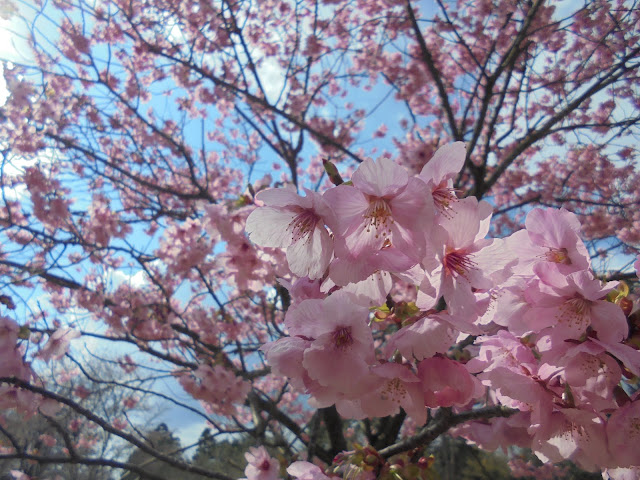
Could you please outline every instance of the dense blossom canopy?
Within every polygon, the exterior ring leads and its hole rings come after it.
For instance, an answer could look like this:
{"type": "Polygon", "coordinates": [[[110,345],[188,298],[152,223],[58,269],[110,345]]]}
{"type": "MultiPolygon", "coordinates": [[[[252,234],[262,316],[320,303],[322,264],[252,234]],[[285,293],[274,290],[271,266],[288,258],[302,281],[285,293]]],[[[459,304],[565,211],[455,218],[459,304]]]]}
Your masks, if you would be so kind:
{"type": "MultiPolygon", "coordinates": [[[[189,413],[221,439],[248,434],[256,445],[245,454],[247,480],[353,478],[430,478],[435,467],[424,449],[445,432],[487,449],[527,447],[548,464],[566,460],[615,480],[638,476],[640,336],[637,289],[640,266],[640,173],[638,167],[640,36],[640,8],[631,0],[591,0],[584,2],[490,0],[424,3],[404,0],[201,1],[197,0],[11,0],[2,10],[21,54],[0,52],[8,96],[0,112],[0,236],[0,458],[16,478],[56,478],[62,465],[117,468],[140,475],[145,469],[109,449],[125,443],[190,478],[231,478],[188,461],[189,454],[163,451],[147,439],[135,413],[143,399],[189,413]],[[33,444],[8,426],[15,411],[27,418],[43,417],[52,428],[33,444]],[[104,390],[119,392],[119,408],[98,410],[92,402],[104,390]],[[103,377],[93,361],[118,371],[103,377]]],[[[531,472],[514,458],[513,471],[531,472]]]]}

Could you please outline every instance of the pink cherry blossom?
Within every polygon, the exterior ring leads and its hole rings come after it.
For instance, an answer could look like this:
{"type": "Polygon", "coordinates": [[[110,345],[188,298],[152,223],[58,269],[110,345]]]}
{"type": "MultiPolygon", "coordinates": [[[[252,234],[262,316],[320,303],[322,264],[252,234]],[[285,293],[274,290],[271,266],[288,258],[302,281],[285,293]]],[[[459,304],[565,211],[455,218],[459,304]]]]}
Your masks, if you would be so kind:
{"type": "MultiPolygon", "coordinates": [[[[301,324],[299,332],[307,332],[313,339],[309,347],[304,353],[303,365],[311,378],[317,381],[324,386],[336,388],[340,391],[348,394],[358,392],[358,381],[365,378],[368,373],[368,366],[374,362],[373,337],[367,324],[368,310],[349,301],[348,295],[342,292],[337,292],[318,303],[310,306],[310,302],[319,302],[314,300],[303,301],[297,309],[296,323],[301,324]]],[[[292,325],[294,319],[288,318],[287,325],[292,325]]]]}
{"type": "MultiPolygon", "coordinates": [[[[459,428],[485,447],[531,446],[549,461],[571,458],[590,469],[608,468],[613,477],[617,466],[636,464],[637,395],[632,394],[640,368],[637,315],[624,316],[595,276],[626,272],[591,272],[582,236],[604,270],[614,255],[636,253],[640,242],[639,100],[639,2],[599,0],[581,2],[492,0],[423,2],[407,0],[213,2],[200,0],[8,0],[21,8],[0,8],[0,17],[27,14],[20,27],[29,61],[4,62],[3,72],[10,94],[1,109],[2,183],[0,272],[4,291],[25,303],[0,321],[0,414],[2,453],[37,477],[35,461],[105,460],[108,445],[93,444],[113,425],[127,430],[120,440],[143,447],[135,415],[124,416],[134,393],[117,390],[120,410],[91,408],[95,389],[65,374],[54,378],[71,382],[59,389],[44,374],[66,368],[57,359],[69,348],[48,325],[77,320],[91,332],[97,358],[114,361],[126,354],[121,378],[96,378],[96,388],[118,384],[167,401],[161,377],[171,371],[215,429],[216,438],[249,433],[278,449],[277,463],[262,447],[248,453],[247,478],[271,480],[297,457],[326,463],[326,474],[310,464],[292,464],[289,474],[314,480],[337,474],[351,480],[434,475],[407,450],[394,458],[354,445],[366,438],[386,451],[425,446],[415,434],[428,405],[452,405],[430,418],[425,434],[444,432],[456,419],[506,414],[504,404],[521,410],[510,418],[482,418],[459,428]],[[13,410],[50,415],[41,390],[60,392],[76,418],[65,425],[66,415],[55,415],[57,446],[36,451],[8,428],[13,410]],[[331,404],[343,418],[408,413],[357,427],[337,417],[331,404]],[[275,283],[279,277],[291,281],[289,298],[275,283]],[[342,445],[341,426],[350,453],[331,458],[342,445]],[[519,227],[527,212],[526,229],[503,241],[519,227]]],[[[189,399],[170,404],[191,408],[189,399]]]]}
{"type": "Polygon", "coordinates": [[[378,250],[367,251],[358,256],[354,255],[344,248],[341,241],[336,244],[336,258],[332,261],[329,271],[329,276],[336,285],[343,286],[353,283],[358,283],[370,277],[375,273],[381,271],[395,273],[399,274],[406,273],[417,264],[417,261],[406,255],[402,250],[390,245],[378,250]]]}
{"type": "Polygon", "coordinates": [[[326,476],[319,467],[311,463],[303,461],[296,461],[291,464],[287,469],[287,473],[292,476],[298,480],[330,480],[330,477],[326,476]]]}
{"type": "Polygon", "coordinates": [[[70,341],[81,336],[79,331],[69,328],[60,328],[50,335],[48,340],[44,347],[40,351],[38,355],[40,358],[47,362],[53,359],[59,359],[67,352],[70,344],[70,341]]]}
{"type": "Polygon", "coordinates": [[[179,382],[188,393],[196,399],[201,400],[206,410],[224,415],[233,415],[236,411],[236,405],[241,404],[251,389],[251,384],[236,375],[228,369],[220,365],[213,366],[202,364],[195,371],[190,373],[178,372],[179,382]]]}
{"type": "Polygon", "coordinates": [[[626,318],[620,307],[602,299],[614,287],[615,283],[604,285],[587,271],[579,271],[565,276],[547,263],[539,263],[533,269],[540,279],[539,288],[530,288],[524,293],[532,308],[524,314],[523,320],[528,323],[531,331],[538,332],[542,335],[549,335],[550,349],[568,339],[577,340],[586,333],[589,328],[597,338],[605,342],[618,343],[627,337],[628,331],[626,318]]]}
{"type": "Polygon", "coordinates": [[[590,265],[589,255],[585,246],[580,237],[580,223],[576,215],[563,209],[546,209],[536,208],[529,212],[526,219],[526,230],[521,230],[511,235],[507,241],[507,245],[514,253],[518,259],[517,273],[532,275],[533,271],[533,265],[538,262],[548,262],[555,265],[564,274],[588,269],[590,265]]]}
{"type": "Polygon", "coordinates": [[[289,378],[293,385],[300,390],[305,390],[303,379],[307,375],[302,363],[304,353],[310,346],[311,340],[297,336],[280,338],[277,341],[268,343],[262,346],[261,349],[266,355],[267,361],[275,373],[289,378]]]}
{"type": "Polygon", "coordinates": [[[482,448],[491,451],[501,449],[506,452],[511,447],[515,445],[524,448],[530,448],[532,439],[529,431],[531,424],[531,416],[530,412],[519,412],[507,418],[494,418],[486,422],[471,422],[457,427],[453,429],[452,434],[456,436],[461,436],[473,442],[482,448]]]}
{"type": "Polygon", "coordinates": [[[443,315],[433,315],[419,320],[411,325],[402,328],[392,335],[388,341],[388,353],[391,354],[397,349],[406,359],[418,361],[432,356],[438,353],[446,353],[457,337],[459,332],[449,323],[443,320],[443,315]]]}
{"type": "Polygon", "coordinates": [[[291,337],[278,340],[263,347],[269,362],[273,362],[274,370],[292,378],[293,384],[315,397],[319,404],[327,406],[333,404],[344,395],[349,398],[362,394],[363,384],[370,375],[368,367],[376,362],[372,333],[367,324],[369,313],[368,308],[357,304],[348,293],[338,291],[323,299],[310,299],[304,300],[290,308],[285,318],[285,324],[291,337]]]}
{"type": "Polygon", "coordinates": [[[335,234],[343,238],[348,251],[355,257],[369,251],[377,251],[386,246],[393,246],[401,250],[404,254],[415,258],[416,262],[424,255],[426,244],[424,229],[430,223],[433,216],[433,206],[425,195],[427,188],[423,181],[416,178],[409,178],[405,169],[397,165],[388,157],[382,157],[376,161],[368,159],[361,164],[353,175],[352,180],[353,186],[341,185],[326,192],[325,197],[336,214],[335,224],[331,225],[335,234]]]}
{"type": "Polygon", "coordinates": [[[291,297],[292,303],[298,303],[303,300],[308,299],[321,299],[325,297],[321,290],[321,281],[318,279],[312,280],[307,277],[302,277],[297,279],[292,283],[284,279],[278,279],[278,281],[283,287],[287,289],[291,297]]]}
{"type": "Polygon", "coordinates": [[[419,176],[430,188],[432,192],[433,200],[437,212],[441,214],[448,215],[448,210],[452,208],[452,204],[458,200],[453,184],[454,179],[459,173],[463,167],[466,156],[466,146],[464,142],[456,142],[454,143],[445,145],[438,149],[433,156],[422,169],[419,176]]]}
{"type": "Polygon", "coordinates": [[[530,327],[523,320],[523,315],[530,307],[525,297],[525,291],[529,288],[536,288],[535,279],[527,277],[518,277],[514,277],[500,286],[490,290],[486,295],[487,306],[481,318],[478,323],[485,325],[492,323],[506,327],[509,331],[515,335],[519,335],[523,336],[531,331],[530,327]]]}
{"type": "Polygon", "coordinates": [[[438,245],[435,258],[425,257],[422,263],[428,273],[419,289],[418,304],[421,308],[433,308],[439,298],[443,296],[452,314],[476,317],[479,312],[474,290],[490,290],[497,281],[491,276],[501,271],[511,262],[516,261],[506,254],[500,240],[485,239],[489,229],[492,207],[486,202],[478,202],[473,196],[457,202],[450,215],[441,217],[440,222],[441,227],[433,231],[432,236],[433,245],[438,245]]]}
{"type": "MultiPolygon", "coordinates": [[[[354,302],[367,307],[373,307],[383,305],[393,285],[393,280],[390,274],[386,271],[376,271],[363,280],[348,284],[340,289],[342,292],[347,293],[351,296],[354,302]]],[[[330,291],[336,287],[331,278],[329,278],[323,284],[322,288],[326,291],[330,291]]]]}
{"type": "Polygon", "coordinates": [[[604,353],[596,355],[585,352],[580,352],[567,361],[563,374],[566,383],[571,389],[573,401],[576,405],[592,408],[597,411],[604,411],[608,409],[615,409],[616,405],[613,396],[614,389],[620,382],[622,375],[621,369],[615,359],[604,353]]]}
{"type": "Polygon", "coordinates": [[[257,448],[251,447],[249,452],[245,453],[245,457],[248,463],[247,467],[245,469],[246,480],[275,480],[279,478],[279,473],[280,467],[278,462],[270,456],[266,449],[262,446],[257,448]]]}
{"type": "Polygon", "coordinates": [[[612,413],[607,422],[606,429],[610,452],[612,457],[612,462],[610,466],[623,467],[640,466],[640,449],[637,448],[640,443],[640,400],[636,400],[625,405],[612,413]]]}
{"type": "Polygon", "coordinates": [[[429,407],[438,407],[463,406],[467,404],[473,399],[483,395],[485,390],[481,383],[461,364],[442,356],[436,356],[421,361],[418,365],[418,376],[422,382],[425,404],[429,407]]]}
{"type": "Polygon", "coordinates": [[[400,406],[419,425],[425,424],[426,416],[426,411],[421,381],[407,366],[396,363],[383,363],[372,368],[372,374],[380,379],[371,381],[380,384],[374,388],[370,388],[368,392],[360,398],[361,408],[368,417],[383,417],[396,414],[400,406]]]}
{"type": "Polygon", "coordinates": [[[246,223],[246,230],[251,240],[262,247],[287,247],[287,258],[291,272],[300,277],[308,277],[313,280],[322,277],[331,259],[333,252],[333,241],[324,225],[332,222],[333,214],[321,195],[305,189],[306,197],[300,197],[292,188],[263,190],[257,194],[256,199],[266,204],[250,214],[246,223]]]}
{"type": "Polygon", "coordinates": [[[562,412],[553,412],[549,422],[544,424],[537,432],[533,440],[533,449],[539,457],[544,460],[556,463],[569,458],[584,469],[594,471],[605,467],[609,462],[609,454],[607,446],[607,436],[605,432],[605,424],[602,418],[592,412],[576,409],[563,409],[562,412]]]}
{"type": "Polygon", "coordinates": [[[466,368],[473,373],[478,373],[478,377],[484,385],[490,387],[501,404],[524,411],[534,411],[535,415],[529,420],[533,423],[538,424],[552,412],[555,393],[546,390],[538,375],[539,364],[531,348],[523,343],[509,332],[505,330],[499,330],[496,335],[479,338],[480,349],[477,355],[466,364],[466,368]]]}
{"type": "Polygon", "coordinates": [[[634,375],[640,377],[640,350],[624,343],[604,342],[596,338],[590,337],[587,341],[596,345],[603,351],[605,351],[617,359],[634,375]]]}

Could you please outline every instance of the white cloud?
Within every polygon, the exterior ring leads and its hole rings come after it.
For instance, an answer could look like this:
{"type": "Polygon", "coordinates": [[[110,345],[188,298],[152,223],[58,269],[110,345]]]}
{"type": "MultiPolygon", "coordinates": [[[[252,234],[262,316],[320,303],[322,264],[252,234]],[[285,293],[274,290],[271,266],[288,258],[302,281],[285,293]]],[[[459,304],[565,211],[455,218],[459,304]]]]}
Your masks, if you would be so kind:
{"type": "Polygon", "coordinates": [[[30,48],[26,39],[28,36],[28,22],[35,12],[34,8],[28,9],[24,10],[19,13],[23,18],[16,16],[9,19],[0,18],[0,60],[7,61],[13,61],[17,63],[30,63],[32,58],[30,48]]]}
{"type": "Polygon", "coordinates": [[[149,282],[148,276],[145,271],[141,270],[134,273],[128,273],[122,270],[112,270],[110,273],[110,279],[112,280],[114,288],[117,288],[119,285],[126,284],[132,287],[138,288],[143,286],[149,282]]]}

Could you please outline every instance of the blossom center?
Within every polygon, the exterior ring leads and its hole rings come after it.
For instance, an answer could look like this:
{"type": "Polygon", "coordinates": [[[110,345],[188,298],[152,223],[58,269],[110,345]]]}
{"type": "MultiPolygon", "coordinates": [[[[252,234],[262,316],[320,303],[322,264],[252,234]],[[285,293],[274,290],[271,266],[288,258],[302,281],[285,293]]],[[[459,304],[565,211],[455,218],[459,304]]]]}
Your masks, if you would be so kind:
{"type": "Polygon", "coordinates": [[[335,347],[342,350],[346,349],[351,346],[354,342],[352,335],[351,327],[340,327],[333,331],[332,339],[335,347]]]}
{"type": "Polygon", "coordinates": [[[260,465],[258,468],[263,471],[269,471],[270,467],[270,463],[268,459],[265,459],[260,465]]]}
{"type": "Polygon", "coordinates": [[[572,263],[568,255],[568,250],[565,248],[559,248],[547,247],[548,251],[544,255],[544,257],[547,261],[560,264],[567,265],[571,265],[572,263]]]}
{"type": "Polygon", "coordinates": [[[560,311],[561,316],[560,321],[563,321],[567,323],[571,326],[576,327],[581,330],[586,328],[590,322],[590,302],[584,298],[578,297],[567,300],[563,305],[560,311]]]}
{"type": "Polygon", "coordinates": [[[296,216],[289,224],[287,228],[291,233],[292,237],[292,244],[302,239],[310,240],[313,231],[318,221],[318,217],[312,210],[304,210],[296,216]]]}
{"type": "Polygon", "coordinates": [[[372,227],[377,231],[383,228],[382,235],[386,236],[391,224],[393,223],[393,219],[391,209],[385,200],[381,198],[377,198],[371,202],[369,206],[363,215],[365,222],[367,233],[371,230],[372,227]]]}
{"type": "Polygon", "coordinates": [[[387,382],[381,393],[381,398],[387,401],[387,399],[396,403],[400,403],[407,395],[407,391],[401,380],[399,378],[395,378],[387,382]]]}
{"type": "Polygon", "coordinates": [[[432,191],[433,200],[436,207],[444,216],[449,216],[448,210],[452,209],[452,204],[457,201],[458,201],[458,197],[456,196],[455,189],[444,186],[439,186],[432,191]]]}
{"type": "Polygon", "coordinates": [[[444,267],[447,273],[452,276],[456,275],[465,276],[472,269],[476,267],[476,263],[471,258],[471,254],[458,250],[450,250],[445,255],[443,262],[444,267]]]}

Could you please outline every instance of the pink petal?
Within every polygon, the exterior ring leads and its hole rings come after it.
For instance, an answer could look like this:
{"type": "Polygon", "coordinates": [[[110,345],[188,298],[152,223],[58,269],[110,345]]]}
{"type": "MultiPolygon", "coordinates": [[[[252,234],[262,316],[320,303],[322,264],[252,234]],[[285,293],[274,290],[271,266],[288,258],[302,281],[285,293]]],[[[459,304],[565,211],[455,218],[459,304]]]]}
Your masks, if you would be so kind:
{"type": "Polygon", "coordinates": [[[312,280],[322,278],[330,262],[333,255],[333,240],[324,226],[317,225],[310,236],[301,238],[294,242],[287,250],[287,259],[290,269],[296,276],[303,277],[308,277],[312,280]]]}
{"type": "Polygon", "coordinates": [[[245,229],[251,241],[260,246],[265,247],[288,247],[292,241],[292,236],[288,228],[290,224],[299,213],[292,210],[277,209],[269,207],[260,207],[255,210],[248,216],[245,229]]]}
{"type": "Polygon", "coordinates": [[[420,175],[426,182],[432,181],[434,185],[438,185],[446,178],[452,178],[460,172],[464,164],[466,153],[466,144],[463,142],[457,142],[440,147],[436,152],[423,168],[420,175]]]}
{"type": "Polygon", "coordinates": [[[288,186],[284,188],[273,188],[264,190],[257,193],[256,200],[262,201],[267,206],[276,207],[299,206],[305,208],[311,208],[310,198],[305,202],[305,198],[298,195],[293,186],[288,186]]]}
{"type": "Polygon", "coordinates": [[[405,187],[409,179],[407,171],[387,157],[381,157],[376,161],[368,159],[361,163],[357,170],[353,173],[352,180],[353,184],[364,193],[376,197],[382,197],[396,195],[401,189],[405,187]]]}

